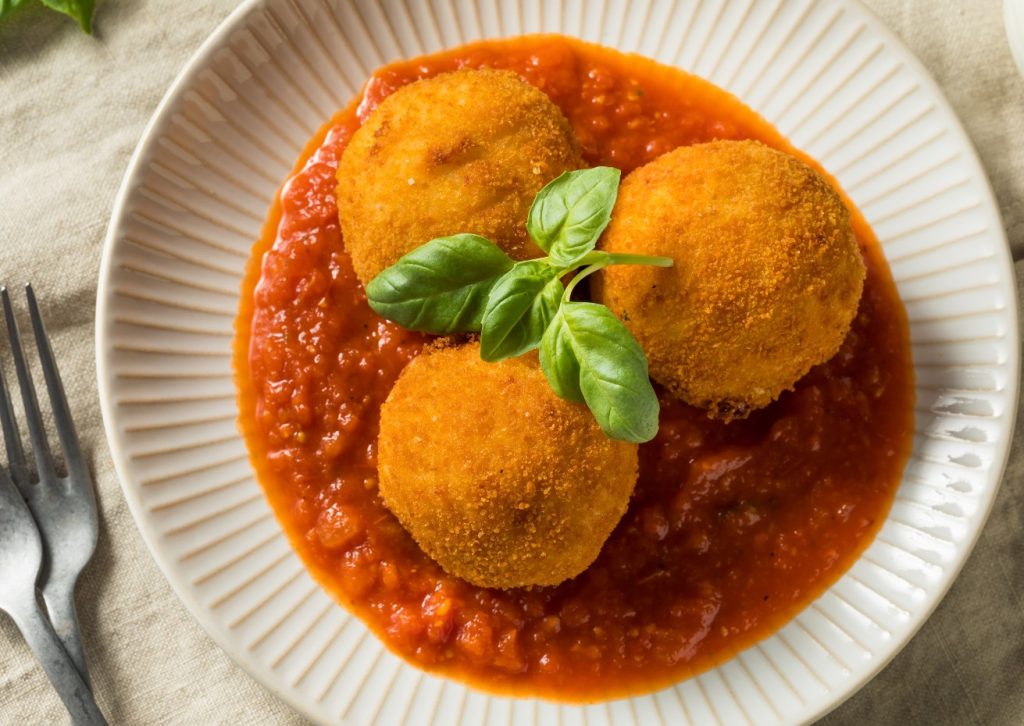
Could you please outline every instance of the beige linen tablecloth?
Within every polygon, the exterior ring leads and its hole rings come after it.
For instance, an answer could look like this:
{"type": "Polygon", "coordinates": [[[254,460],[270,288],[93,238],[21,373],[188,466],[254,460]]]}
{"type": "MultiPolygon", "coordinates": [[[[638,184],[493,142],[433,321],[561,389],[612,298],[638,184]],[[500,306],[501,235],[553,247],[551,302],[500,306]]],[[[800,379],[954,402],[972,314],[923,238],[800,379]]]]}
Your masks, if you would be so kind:
{"type": "MultiPolygon", "coordinates": [[[[302,723],[300,718],[243,672],[196,625],[166,583],[137,532],[116,480],[101,424],[94,371],[93,318],[101,245],[117,186],[144,126],[178,69],[235,4],[232,0],[180,2],[172,0],[99,0],[96,38],[83,37],[73,24],[33,6],[0,27],[0,285],[32,280],[40,292],[85,448],[95,475],[102,516],[98,552],[79,584],[78,599],[89,663],[98,700],[112,724],[302,723]]],[[[1024,432],[1018,424],[1015,450],[993,513],[970,560],[949,595],[907,648],[870,684],[824,720],[829,724],[1024,724],[1024,432]]],[[[977,147],[994,186],[1016,259],[1024,258],[1024,82],[1013,66],[1002,24],[1001,0],[871,0],[868,4],[909,44],[941,85],[977,147]]],[[[47,724],[67,721],[61,705],[9,618],[0,615],[0,724],[47,724]]],[[[1024,262],[1017,262],[1018,285],[1024,272],[1024,262]]]]}

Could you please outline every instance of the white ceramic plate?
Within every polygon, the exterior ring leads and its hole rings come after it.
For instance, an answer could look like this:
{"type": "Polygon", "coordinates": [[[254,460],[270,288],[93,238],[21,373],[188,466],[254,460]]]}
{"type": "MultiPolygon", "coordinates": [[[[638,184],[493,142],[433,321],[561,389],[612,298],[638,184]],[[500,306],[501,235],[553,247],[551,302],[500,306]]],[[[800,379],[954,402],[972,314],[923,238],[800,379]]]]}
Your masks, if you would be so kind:
{"type": "Polygon", "coordinates": [[[175,81],[144,134],[123,182],[105,243],[97,317],[97,366],[106,431],[128,503],[158,563],[195,618],[243,668],[300,711],[316,721],[397,724],[795,723],[812,719],[841,702],[882,667],[916,631],[950,586],[986,519],[1005,465],[1017,399],[1018,345],[1014,286],[1007,246],[990,188],[970,143],[932,80],[896,38],[852,0],[737,0],[726,2],[420,0],[254,0],[244,3],[206,42],[175,81]],[[237,428],[230,351],[241,273],[275,190],[314,131],[356,93],[370,71],[384,63],[480,38],[540,31],[565,33],[677,65],[732,91],[831,171],[867,216],[884,247],[910,319],[918,398],[915,445],[892,510],[876,540],[848,573],[782,630],[720,667],[655,694],[585,707],[490,696],[420,672],[394,656],[311,580],[279,528],[255,481],[237,428]]]}

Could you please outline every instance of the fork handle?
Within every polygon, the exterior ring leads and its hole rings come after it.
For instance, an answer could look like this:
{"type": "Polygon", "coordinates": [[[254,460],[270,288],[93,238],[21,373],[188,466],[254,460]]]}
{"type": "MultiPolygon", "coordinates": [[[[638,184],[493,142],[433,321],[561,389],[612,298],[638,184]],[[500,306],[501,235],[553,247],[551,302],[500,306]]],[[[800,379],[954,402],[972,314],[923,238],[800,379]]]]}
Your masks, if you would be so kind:
{"type": "Polygon", "coordinates": [[[107,722],[98,707],[89,688],[77,670],[48,621],[43,616],[33,597],[32,603],[11,609],[10,613],[67,709],[75,726],[106,726],[107,722]]]}
{"type": "Polygon", "coordinates": [[[46,587],[42,593],[50,622],[64,649],[71,658],[74,665],[86,686],[91,688],[89,675],[86,665],[84,651],[76,611],[74,596],[74,584],[73,580],[69,586],[61,588],[46,587]]]}

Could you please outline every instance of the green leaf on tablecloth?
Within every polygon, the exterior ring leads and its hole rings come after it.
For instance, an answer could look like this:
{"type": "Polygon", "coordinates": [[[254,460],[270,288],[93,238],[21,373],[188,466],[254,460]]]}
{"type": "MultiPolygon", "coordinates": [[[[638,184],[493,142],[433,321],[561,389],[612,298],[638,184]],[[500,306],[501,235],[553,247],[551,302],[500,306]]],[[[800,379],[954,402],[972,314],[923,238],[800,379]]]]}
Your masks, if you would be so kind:
{"type": "MultiPolygon", "coordinates": [[[[51,9],[69,16],[78,22],[84,32],[91,34],[91,22],[94,9],[95,0],[41,0],[42,4],[51,9]]],[[[21,6],[26,4],[28,0],[0,0],[0,21],[8,18],[21,6]]]]}
{"type": "Polygon", "coordinates": [[[0,0],[0,20],[4,19],[10,16],[16,8],[25,3],[25,0],[0,0]]]}
{"type": "Polygon", "coordinates": [[[87,33],[91,33],[91,23],[94,7],[94,0],[42,0],[43,4],[52,9],[65,14],[78,21],[83,31],[87,33]]]}

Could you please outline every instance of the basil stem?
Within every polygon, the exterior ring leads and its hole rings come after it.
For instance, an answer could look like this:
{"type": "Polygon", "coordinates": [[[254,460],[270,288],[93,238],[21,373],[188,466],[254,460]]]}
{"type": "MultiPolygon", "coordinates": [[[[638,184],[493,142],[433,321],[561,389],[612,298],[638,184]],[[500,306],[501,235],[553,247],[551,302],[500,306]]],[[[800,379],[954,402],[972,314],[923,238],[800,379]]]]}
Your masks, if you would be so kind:
{"type": "Polygon", "coordinates": [[[672,258],[660,256],[654,256],[625,253],[610,253],[602,251],[592,251],[578,261],[577,265],[591,265],[600,262],[604,262],[604,266],[621,265],[645,265],[666,268],[674,266],[672,258]]]}

